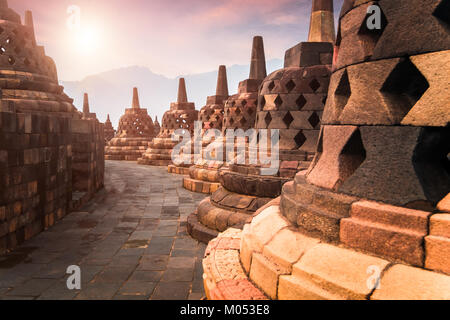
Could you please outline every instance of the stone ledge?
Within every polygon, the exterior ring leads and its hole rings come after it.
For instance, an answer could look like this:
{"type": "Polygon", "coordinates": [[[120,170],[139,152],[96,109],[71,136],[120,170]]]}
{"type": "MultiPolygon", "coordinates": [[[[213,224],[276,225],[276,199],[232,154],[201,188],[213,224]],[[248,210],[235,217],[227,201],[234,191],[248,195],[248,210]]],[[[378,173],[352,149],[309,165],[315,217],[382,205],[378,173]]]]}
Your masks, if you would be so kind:
{"type": "Polygon", "coordinates": [[[183,187],[188,190],[194,192],[207,194],[211,194],[218,190],[219,186],[220,188],[220,183],[208,182],[209,181],[196,180],[191,178],[185,177],[183,180],[183,187]]]}
{"type": "Polygon", "coordinates": [[[181,175],[188,175],[189,173],[189,167],[180,167],[173,165],[168,165],[168,173],[176,174],[181,175]]]}
{"type": "Polygon", "coordinates": [[[241,230],[230,229],[217,238],[210,242],[205,254],[205,258],[203,261],[204,275],[203,275],[205,291],[208,299],[213,300],[267,300],[267,297],[255,286],[250,282],[242,268],[240,263],[238,250],[241,230]]]}
{"type": "MultiPolygon", "coordinates": [[[[236,236],[236,230],[229,230],[228,242],[217,242],[223,235],[211,242],[208,248],[209,255],[213,251],[226,250],[227,245],[233,252],[233,260],[238,256],[240,260],[239,278],[243,276],[241,270],[246,276],[250,275],[270,298],[297,300],[335,299],[449,299],[450,285],[450,276],[443,274],[405,265],[395,264],[387,260],[370,255],[334,245],[321,243],[316,239],[301,235],[297,237],[298,231],[276,223],[279,219],[286,221],[282,217],[278,206],[270,206],[261,212],[250,225],[246,225],[243,231],[236,236]],[[300,245],[305,245],[304,253],[290,268],[286,268],[287,261],[275,260],[268,249],[272,242],[276,244],[278,236],[290,239],[307,239],[300,245]],[[381,278],[379,287],[375,289],[376,282],[381,278]],[[273,237],[266,232],[275,233],[273,237]],[[239,239],[240,245],[233,241],[239,239]],[[264,242],[264,246],[260,246],[260,241],[264,242]],[[285,233],[292,233],[287,238],[285,233]],[[273,240],[264,241],[268,238],[273,240]]],[[[226,299],[225,295],[208,295],[212,298],[226,299]]],[[[285,247],[296,245],[284,239],[285,247]]]]}
{"type": "Polygon", "coordinates": [[[219,233],[215,230],[209,228],[205,226],[198,221],[197,213],[193,213],[188,217],[187,222],[187,230],[190,235],[195,239],[201,242],[206,244],[218,236],[219,233]]]}
{"type": "Polygon", "coordinates": [[[393,206],[375,202],[363,201],[352,204],[351,217],[342,220],[340,227],[340,239],[342,243],[350,247],[368,252],[388,258],[397,260],[421,267],[424,266],[424,260],[425,254],[423,245],[424,239],[428,232],[428,220],[431,213],[427,212],[393,206]]]}

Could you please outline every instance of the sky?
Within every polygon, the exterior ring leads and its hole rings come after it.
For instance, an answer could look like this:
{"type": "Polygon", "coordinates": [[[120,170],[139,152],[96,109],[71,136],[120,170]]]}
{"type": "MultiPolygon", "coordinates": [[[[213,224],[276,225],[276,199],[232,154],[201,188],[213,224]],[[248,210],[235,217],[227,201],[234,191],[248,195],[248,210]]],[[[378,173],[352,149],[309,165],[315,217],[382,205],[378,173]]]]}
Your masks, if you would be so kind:
{"type": "MultiPolygon", "coordinates": [[[[266,59],[283,58],[285,50],[307,39],[311,6],[311,0],[31,0],[9,0],[9,6],[23,16],[25,10],[31,10],[33,14],[37,41],[56,62],[60,80],[75,81],[97,73],[134,65],[147,67],[154,72],[170,77],[175,77],[179,75],[205,72],[217,69],[218,65],[248,64],[252,39],[256,35],[264,36],[266,59]]],[[[335,0],[335,12],[339,11],[343,0],[335,0]]]]}

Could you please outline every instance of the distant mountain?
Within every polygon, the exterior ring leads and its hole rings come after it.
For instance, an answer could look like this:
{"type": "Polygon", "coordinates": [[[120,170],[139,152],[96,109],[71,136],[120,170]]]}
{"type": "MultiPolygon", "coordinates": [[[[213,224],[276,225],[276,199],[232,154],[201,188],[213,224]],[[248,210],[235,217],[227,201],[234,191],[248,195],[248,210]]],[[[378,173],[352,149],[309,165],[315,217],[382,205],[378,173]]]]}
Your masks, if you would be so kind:
{"type": "MultiPolygon", "coordinates": [[[[124,109],[131,107],[132,87],[138,87],[139,91],[141,107],[146,108],[154,120],[157,115],[160,122],[164,113],[169,109],[170,103],[176,101],[178,84],[178,78],[170,78],[156,74],[146,67],[134,66],[113,70],[87,77],[81,81],[61,82],[67,94],[75,100],[74,105],[82,111],[83,92],[87,92],[89,96],[91,111],[96,113],[100,121],[105,122],[108,112],[116,130],[120,116],[124,113],[124,109]]],[[[182,76],[186,78],[187,91],[189,102],[195,102],[197,110],[203,107],[206,101],[206,97],[215,94],[217,75],[217,70],[209,72],[182,76]]],[[[248,78],[249,70],[249,65],[234,65],[227,68],[228,81],[230,94],[236,93],[239,82],[248,78]]],[[[282,67],[283,61],[279,59],[274,59],[267,62],[268,74],[282,67]]]]}

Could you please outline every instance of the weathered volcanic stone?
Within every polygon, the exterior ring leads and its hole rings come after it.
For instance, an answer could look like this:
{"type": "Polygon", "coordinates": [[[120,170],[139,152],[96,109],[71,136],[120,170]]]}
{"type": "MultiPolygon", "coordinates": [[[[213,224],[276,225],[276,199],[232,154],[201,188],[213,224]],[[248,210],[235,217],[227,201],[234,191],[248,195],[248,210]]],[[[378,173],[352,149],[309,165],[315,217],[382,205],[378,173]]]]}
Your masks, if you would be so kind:
{"type": "Polygon", "coordinates": [[[386,258],[400,260],[416,266],[423,266],[425,254],[423,246],[424,239],[428,232],[428,219],[431,213],[427,212],[403,208],[371,202],[357,202],[352,205],[351,217],[341,220],[340,237],[341,242],[350,247],[379,255],[386,258]]]}
{"type": "Polygon", "coordinates": [[[104,162],[104,143],[103,126],[90,111],[87,96],[84,104],[83,113],[79,112],[73,104],[73,100],[64,93],[64,88],[59,85],[55,63],[50,57],[46,56],[44,47],[38,46],[36,42],[32,15],[30,11],[25,12],[25,23],[21,24],[21,16],[8,7],[7,0],[2,0],[0,4],[0,90],[1,94],[0,105],[0,254],[13,249],[42,231],[52,226],[70,212],[86,202],[103,186],[104,162]]]}
{"type": "Polygon", "coordinates": [[[412,62],[423,75],[429,84],[429,88],[411,109],[401,122],[402,125],[425,126],[449,126],[450,122],[450,87],[448,84],[448,76],[450,73],[450,50],[414,56],[410,58],[412,62]],[[429,108],[432,104],[433,108],[429,108]]]}
{"type": "Polygon", "coordinates": [[[395,265],[386,271],[381,280],[379,289],[374,291],[371,300],[450,300],[450,277],[438,273],[403,265],[395,265]]]}
{"type": "MultiPolygon", "coordinates": [[[[428,89],[429,85],[426,79],[420,71],[409,59],[397,58],[359,64],[348,67],[333,74],[330,86],[331,95],[324,110],[323,123],[328,124],[375,125],[398,125],[410,111],[428,89]]],[[[442,100],[438,97],[432,100],[428,96],[424,101],[435,102],[438,109],[442,109],[442,100]]],[[[436,82],[440,82],[437,77],[436,82]]],[[[443,95],[447,95],[444,90],[443,95]]]]}
{"type": "Polygon", "coordinates": [[[307,177],[307,181],[312,184],[325,188],[334,190],[338,189],[347,178],[351,176],[354,172],[361,164],[365,158],[365,153],[362,144],[359,129],[355,126],[323,126],[321,135],[318,146],[316,157],[313,163],[312,169],[307,177]]]}
{"type": "Polygon", "coordinates": [[[338,52],[336,67],[338,69],[368,60],[376,60],[450,49],[450,38],[448,10],[448,5],[445,0],[402,0],[396,1],[383,0],[379,1],[357,1],[354,8],[350,1],[345,4],[342,10],[337,40],[338,52]],[[366,13],[369,6],[374,4],[380,6],[382,13],[382,30],[369,30],[366,26],[367,17],[366,13]],[[395,37],[396,41],[392,41],[395,37]]]}
{"type": "Polygon", "coordinates": [[[366,156],[364,161],[348,179],[344,181],[339,191],[365,198],[382,201],[393,204],[412,207],[421,207],[421,203],[424,204],[428,203],[434,206],[450,191],[450,174],[448,170],[449,162],[447,156],[450,150],[450,128],[390,127],[381,127],[363,127],[359,128],[366,156]]]}

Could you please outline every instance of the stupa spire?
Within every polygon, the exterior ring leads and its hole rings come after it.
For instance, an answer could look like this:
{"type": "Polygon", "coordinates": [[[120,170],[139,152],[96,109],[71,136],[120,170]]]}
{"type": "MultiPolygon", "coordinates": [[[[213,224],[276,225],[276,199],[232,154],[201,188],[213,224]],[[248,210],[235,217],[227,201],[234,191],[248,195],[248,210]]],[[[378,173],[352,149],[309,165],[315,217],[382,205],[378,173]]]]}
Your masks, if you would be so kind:
{"type": "Polygon", "coordinates": [[[310,42],[327,42],[334,43],[335,41],[334,11],[333,8],[333,0],[312,0],[312,9],[310,21],[309,37],[308,40],[310,42]]]}
{"type": "Polygon", "coordinates": [[[133,88],[133,93],[132,108],[135,109],[139,109],[140,107],[139,97],[138,92],[138,88],[134,87],[136,88],[133,88]]]}
{"type": "Polygon", "coordinates": [[[31,30],[31,38],[33,39],[33,43],[36,44],[36,40],[35,35],[34,25],[32,11],[28,10],[26,11],[25,12],[25,26],[29,27],[31,30]]]}
{"type": "Polygon", "coordinates": [[[83,108],[83,112],[86,116],[87,115],[90,113],[89,101],[88,94],[86,93],[84,93],[83,108]]]}
{"type": "Polygon", "coordinates": [[[184,78],[180,78],[179,80],[178,97],[177,102],[180,103],[186,103],[188,102],[186,89],[185,80],[184,78]]]}
{"type": "Polygon", "coordinates": [[[219,96],[224,96],[228,97],[229,95],[228,84],[227,77],[226,66],[222,65],[219,68],[217,86],[216,91],[216,95],[219,96]]]}
{"type": "Polygon", "coordinates": [[[263,38],[260,36],[255,36],[253,39],[252,55],[251,58],[250,77],[248,78],[252,79],[263,80],[267,76],[265,56],[263,38]]]}

